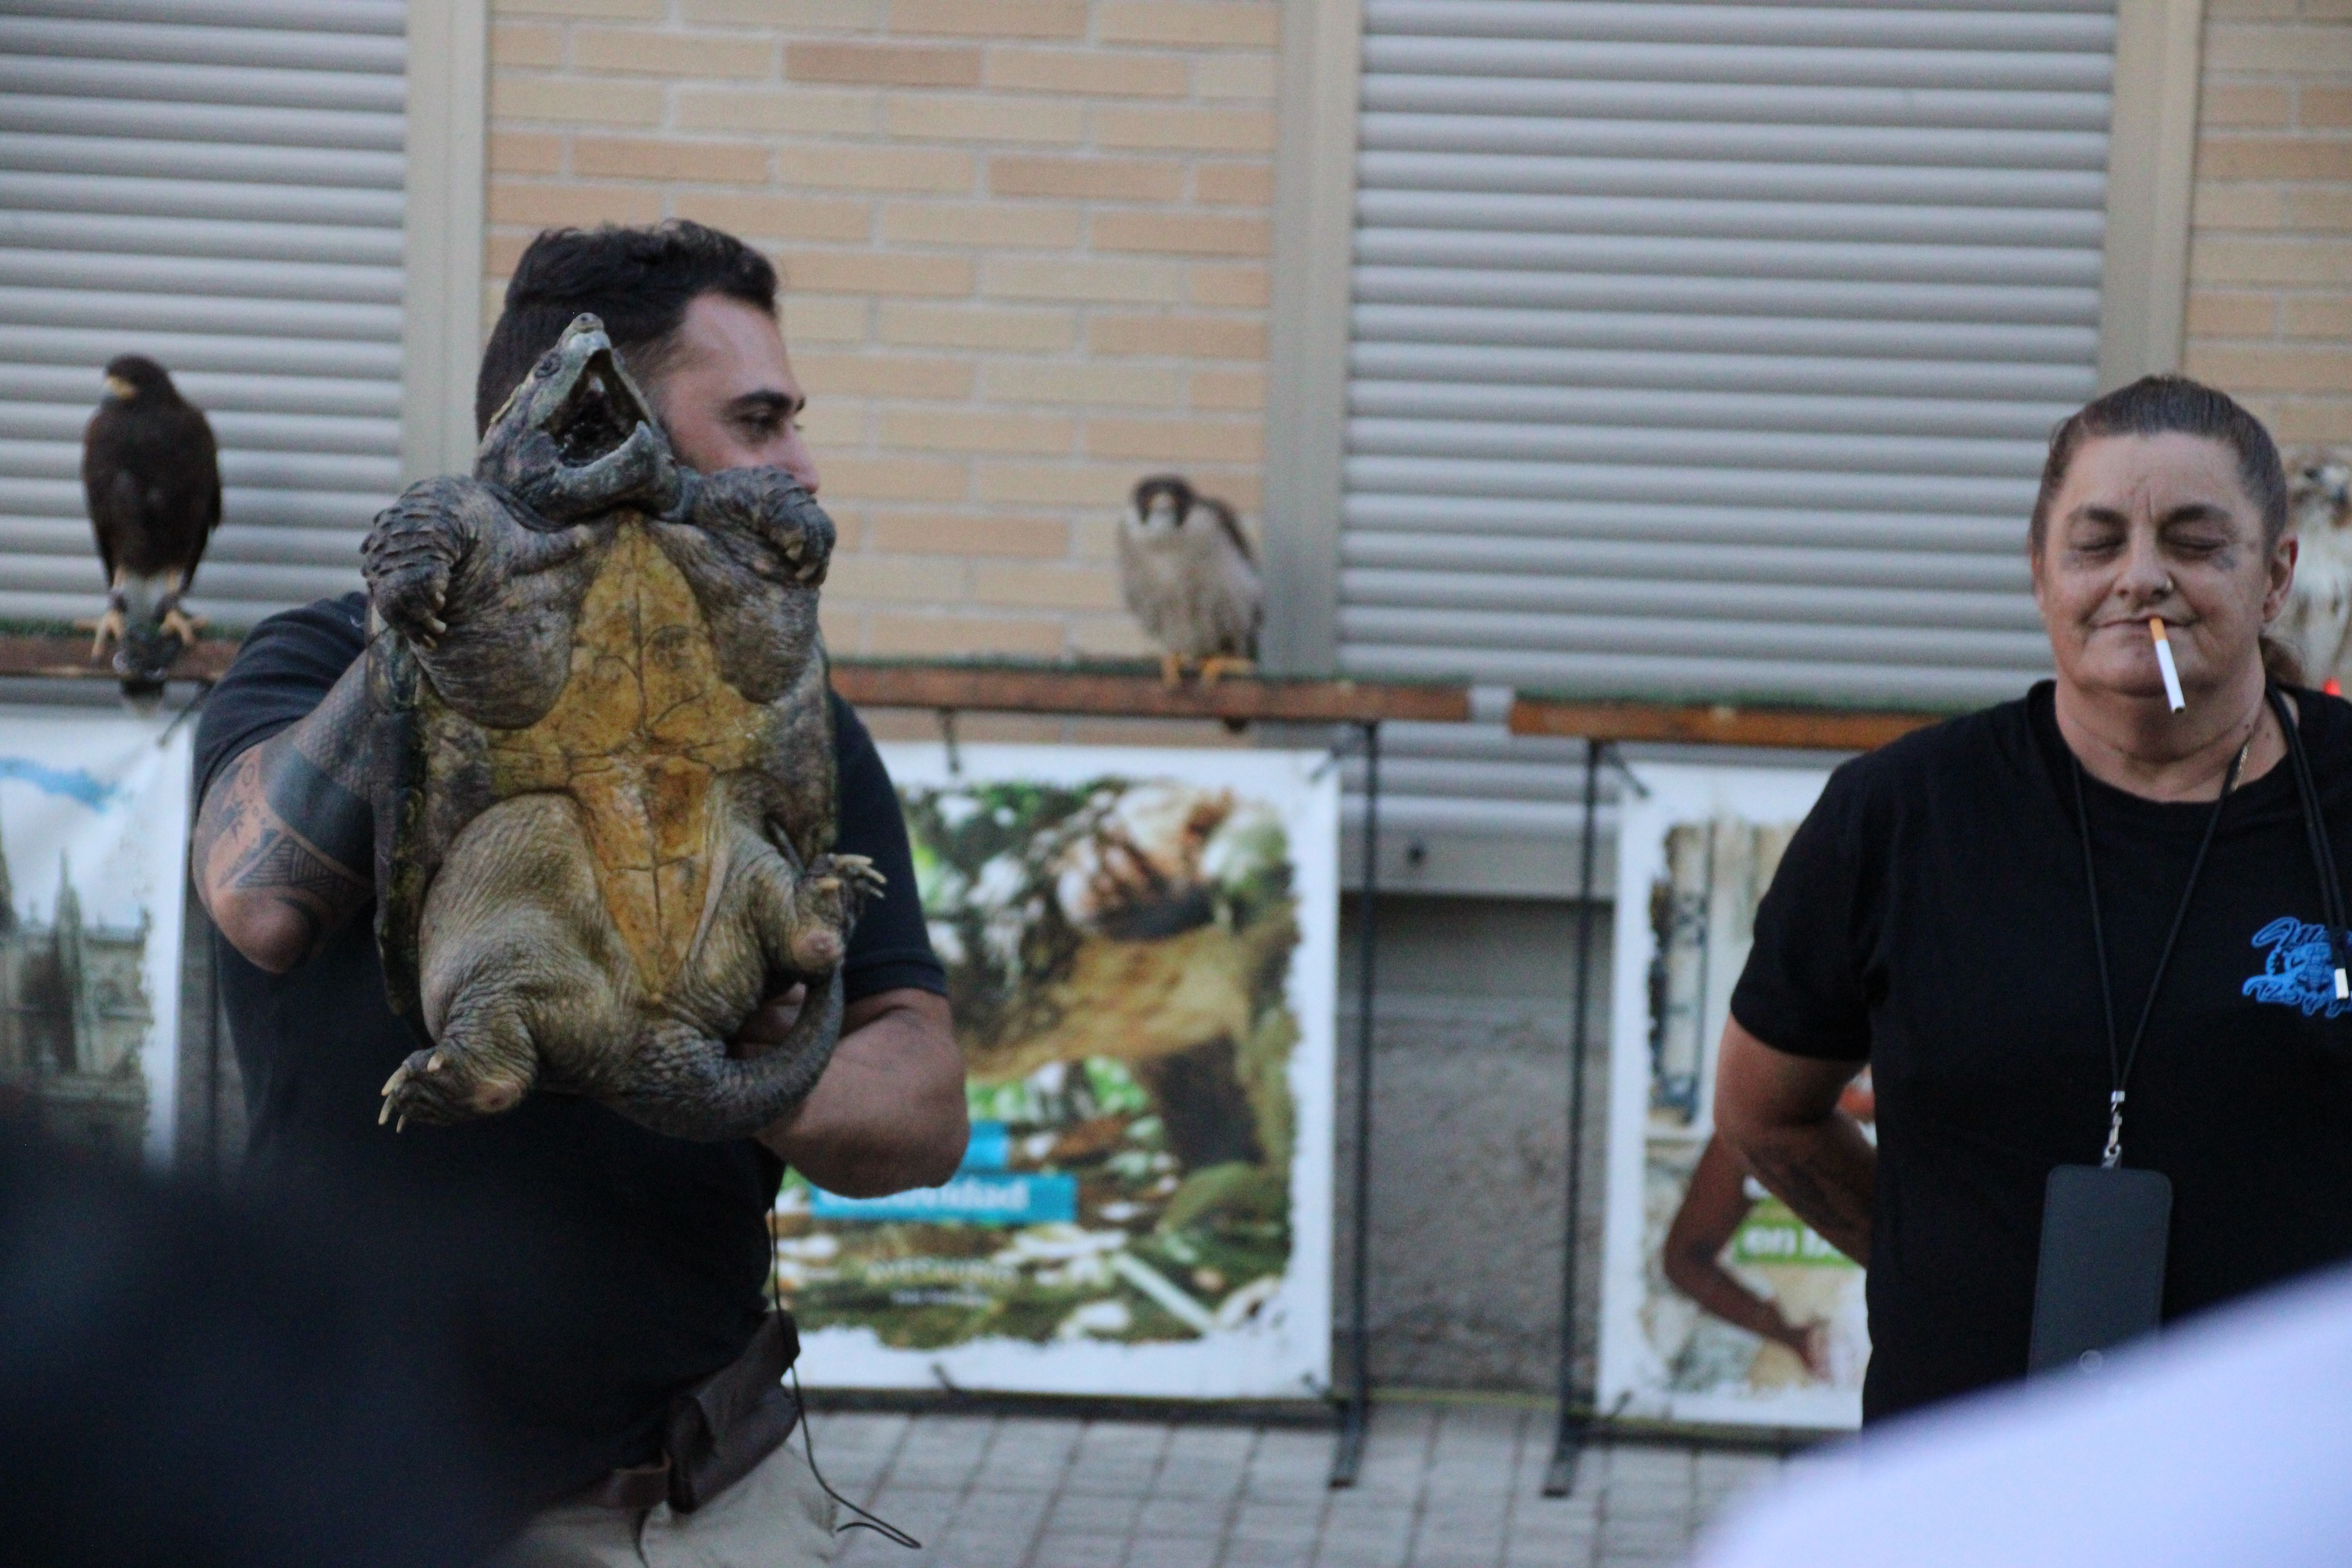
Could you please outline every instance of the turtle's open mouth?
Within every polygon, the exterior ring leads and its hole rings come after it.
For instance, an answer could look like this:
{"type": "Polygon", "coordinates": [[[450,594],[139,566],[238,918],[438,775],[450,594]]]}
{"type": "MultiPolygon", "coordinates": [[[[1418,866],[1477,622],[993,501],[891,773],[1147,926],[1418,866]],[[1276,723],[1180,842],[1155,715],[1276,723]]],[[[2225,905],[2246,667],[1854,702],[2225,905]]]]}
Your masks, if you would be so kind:
{"type": "Polygon", "coordinates": [[[599,349],[581,367],[569,392],[545,425],[545,430],[567,465],[586,465],[621,447],[647,415],[621,374],[610,349],[599,349]]]}

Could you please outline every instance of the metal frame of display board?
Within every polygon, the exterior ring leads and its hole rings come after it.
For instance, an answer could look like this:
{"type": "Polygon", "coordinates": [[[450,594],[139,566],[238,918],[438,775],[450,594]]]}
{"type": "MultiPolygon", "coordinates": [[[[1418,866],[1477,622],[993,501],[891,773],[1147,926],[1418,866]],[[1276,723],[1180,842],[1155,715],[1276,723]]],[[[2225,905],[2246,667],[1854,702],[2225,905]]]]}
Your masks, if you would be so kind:
{"type": "Polygon", "coordinates": [[[833,684],[845,699],[858,706],[931,709],[951,739],[953,716],[961,710],[1149,719],[1218,719],[1235,725],[1252,721],[1345,724],[1359,731],[1366,770],[1355,1055],[1356,1090],[1351,1226],[1349,1238],[1350,1314],[1346,1334],[1348,1373],[1329,1479],[1332,1488],[1349,1488],[1359,1477],[1369,1432],[1372,1387],[1369,1320],[1371,1104],[1376,994],[1381,725],[1388,720],[1464,723],[1472,716],[1466,685],[1247,676],[1169,686],[1155,669],[1118,666],[952,665],[836,661],[833,684]]]}
{"type": "Polygon", "coordinates": [[[1560,1341],[1557,1373],[1558,1411],[1553,1447],[1542,1489],[1544,1496],[1565,1497],[1572,1489],[1579,1456],[1597,1419],[1575,1389],[1578,1279],[1594,889],[1600,773],[1605,759],[1633,776],[1614,746],[1625,741],[1842,752],[1866,751],[1951,716],[1946,713],[1763,705],[1674,703],[1523,694],[1514,698],[1507,726],[1513,735],[1580,738],[1585,744],[1570,1067],[1560,1341]]]}

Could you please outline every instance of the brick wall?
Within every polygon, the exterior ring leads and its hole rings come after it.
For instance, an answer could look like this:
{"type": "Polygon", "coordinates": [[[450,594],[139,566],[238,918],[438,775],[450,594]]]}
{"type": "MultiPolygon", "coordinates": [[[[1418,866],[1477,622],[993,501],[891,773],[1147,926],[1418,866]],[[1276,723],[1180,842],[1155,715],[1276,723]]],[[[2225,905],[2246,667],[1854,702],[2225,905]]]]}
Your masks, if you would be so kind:
{"type": "Polygon", "coordinates": [[[1256,518],[1261,487],[1277,0],[492,0],[487,258],[492,311],[520,247],[544,226],[688,216],[737,233],[774,257],[786,278],[786,339],[813,402],[805,423],[842,539],[826,596],[827,639],[838,652],[884,655],[1129,653],[1145,646],[1119,605],[1112,553],[1116,509],[1139,474],[1176,468],[1256,518]]]}
{"type": "Polygon", "coordinates": [[[2248,400],[2287,443],[2352,443],[2352,0],[2208,0],[2184,368],[2248,400]]]}

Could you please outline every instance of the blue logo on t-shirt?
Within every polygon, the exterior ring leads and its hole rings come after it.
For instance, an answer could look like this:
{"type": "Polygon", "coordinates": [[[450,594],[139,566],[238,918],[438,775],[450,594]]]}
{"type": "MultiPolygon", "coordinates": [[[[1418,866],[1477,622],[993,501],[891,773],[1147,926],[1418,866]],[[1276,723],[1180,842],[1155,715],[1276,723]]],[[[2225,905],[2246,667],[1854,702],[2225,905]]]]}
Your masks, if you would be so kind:
{"type": "Polygon", "coordinates": [[[2264,925],[2252,939],[2252,945],[2271,949],[2263,973],[2247,979],[2242,993],[2259,1002],[2298,1006],[2306,1017],[2323,1011],[2330,1019],[2352,1010],[2352,1002],[2336,998],[2335,984],[2335,966],[2325,925],[2284,916],[2264,925]]]}

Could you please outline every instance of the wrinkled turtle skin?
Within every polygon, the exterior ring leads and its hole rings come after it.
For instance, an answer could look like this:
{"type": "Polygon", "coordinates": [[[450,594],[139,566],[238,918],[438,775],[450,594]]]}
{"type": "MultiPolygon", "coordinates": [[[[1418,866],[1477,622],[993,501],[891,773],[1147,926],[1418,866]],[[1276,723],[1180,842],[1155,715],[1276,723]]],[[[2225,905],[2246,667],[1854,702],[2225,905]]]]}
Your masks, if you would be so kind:
{"type": "Polygon", "coordinates": [[[837,819],[827,668],[815,614],[835,529],[803,489],[779,469],[698,473],[677,462],[594,316],[581,316],[536,366],[491,424],[472,476],[416,484],[376,519],[362,558],[374,613],[369,653],[378,856],[378,937],[393,1003],[427,1038],[385,1085],[385,1119],[444,1123],[509,1110],[532,1088],[591,1096],[662,1133],[706,1141],[750,1136],[803,1099],[829,1058],[841,1021],[840,960],[859,903],[880,881],[863,858],[828,855],[837,819]],[[809,999],[785,1040],[746,1058],[725,1044],[761,999],[804,981],[809,999]]]}

